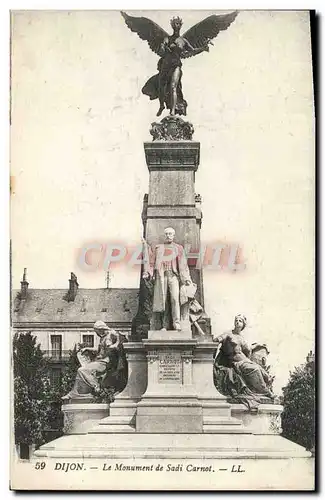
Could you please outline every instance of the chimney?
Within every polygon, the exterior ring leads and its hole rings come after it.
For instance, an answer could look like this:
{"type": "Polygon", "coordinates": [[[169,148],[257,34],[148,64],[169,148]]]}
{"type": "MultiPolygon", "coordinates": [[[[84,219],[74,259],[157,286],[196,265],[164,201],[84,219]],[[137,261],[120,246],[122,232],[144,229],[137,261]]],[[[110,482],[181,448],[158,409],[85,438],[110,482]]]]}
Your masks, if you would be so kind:
{"type": "Polygon", "coordinates": [[[21,285],[20,298],[23,300],[27,298],[27,293],[29,284],[26,279],[27,275],[27,268],[24,268],[23,278],[21,282],[21,285]]]}
{"type": "Polygon", "coordinates": [[[71,277],[69,280],[69,284],[68,301],[74,301],[76,297],[79,285],[77,280],[77,276],[72,272],[71,273],[71,277]]]}
{"type": "Polygon", "coordinates": [[[109,270],[107,270],[106,275],[106,288],[109,289],[110,287],[110,283],[111,279],[109,270]]]}

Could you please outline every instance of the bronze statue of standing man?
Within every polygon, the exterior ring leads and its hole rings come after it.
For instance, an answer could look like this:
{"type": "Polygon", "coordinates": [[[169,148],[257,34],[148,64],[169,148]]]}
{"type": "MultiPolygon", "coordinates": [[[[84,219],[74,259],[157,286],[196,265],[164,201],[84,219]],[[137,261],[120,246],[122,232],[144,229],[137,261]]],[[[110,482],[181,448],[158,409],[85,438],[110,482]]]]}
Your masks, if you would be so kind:
{"type": "Polygon", "coordinates": [[[188,296],[187,292],[188,288],[194,288],[196,291],[196,286],[192,281],[187,262],[187,258],[183,246],[174,242],[175,232],[173,228],[169,227],[164,230],[165,239],[163,244],[156,245],[150,253],[149,258],[149,262],[143,273],[143,279],[154,279],[153,307],[152,312],[151,328],[155,330],[161,329],[166,330],[182,330],[182,320],[186,320],[188,315],[188,308],[183,307],[188,303],[188,296]]]}

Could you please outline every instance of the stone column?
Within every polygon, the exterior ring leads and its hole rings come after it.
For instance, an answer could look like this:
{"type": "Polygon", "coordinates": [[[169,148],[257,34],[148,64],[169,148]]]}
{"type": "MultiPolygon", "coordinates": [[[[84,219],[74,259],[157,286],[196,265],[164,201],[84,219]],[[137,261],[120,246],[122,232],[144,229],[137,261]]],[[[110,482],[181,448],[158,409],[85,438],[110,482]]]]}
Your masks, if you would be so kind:
{"type": "Polygon", "coordinates": [[[98,433],[134,432],[135,428],[135,417],[137,404],[147,387],[147,361],[145,348],[141,342],[133,343],[125,343],[124,348],[126,353],[128,364],[128,382],[123,392],[117,395],[114,402],[110,406],[110,412],[108,417],[102,419],[95,427],[91,429],[91,432],[98,433]]]}
{"type": "MultiPolygon", "coordinates": [[[[198,252],[200,247],[200,241],[201,211],[197,201],[198,199],[195,193],[195,173],[198,169],[200,153],[200,143],[189,140],[163,140],[165,141],[144,142],[146,160],[149,172],[149,191],[143,212],[143,217],[145,229],[145,237],[149,245],[163,243],[164,228],[171,225],[176,231],[176,242],[189,249],[193,252],[198,252]]],[[[202,273],[201,269],[196,269],[196,263],[193,259],[188,262],[193,281],[198,285],[197,299],[203,305],[203,292],[202,273]]]]}

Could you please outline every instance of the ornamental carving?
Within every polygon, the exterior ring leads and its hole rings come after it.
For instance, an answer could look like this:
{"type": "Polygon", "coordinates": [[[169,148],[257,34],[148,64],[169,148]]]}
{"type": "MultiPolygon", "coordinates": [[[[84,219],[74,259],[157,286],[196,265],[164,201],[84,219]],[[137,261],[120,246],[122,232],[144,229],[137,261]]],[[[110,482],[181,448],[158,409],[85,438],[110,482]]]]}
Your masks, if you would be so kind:
{"type": "Polygon", "coordinates": [[[194,132],[194,128],[192,124],[183,120],[182,118],[174,116],[167,116],[159,122],[153,122],[151,125],[150,133],[153,137],[153,141],[168,141],[191,140],[194,132]]]}

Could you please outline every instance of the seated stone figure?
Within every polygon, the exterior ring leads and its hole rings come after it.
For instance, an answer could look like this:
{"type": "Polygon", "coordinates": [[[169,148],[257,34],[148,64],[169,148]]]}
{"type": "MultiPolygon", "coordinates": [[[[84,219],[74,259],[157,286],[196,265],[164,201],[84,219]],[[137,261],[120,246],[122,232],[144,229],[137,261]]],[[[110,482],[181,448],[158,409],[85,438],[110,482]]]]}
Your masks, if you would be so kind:
{"type": "Polygon", "coordinates": [[[245,316],[239,314],[235,317],[234,328],[231,332],[223,334],[214,340],[220,344],[220,349],[215,358],[214,367],[214,382],[216,387],[223,395],[230,396],[237,402],[245,404],[249,410],[256,410],[259,404],[267,402],[273,402],[274,396],[271,388],[273,380],[264,366],[257,361],[256,357],[252,357],[252,350],[248,345],[241,333],[245,328],[247,321],[245,316]]]}
{"type": "Polygon", "coordinates": [[[106,324],[102,321],[97,321],[94,325],[94,330],[100,338],[98,349],[89,347],[84,348],[79,351],[77,356],[81,366],[78,369],[74,385],[70,392],[62,398],[63,400],[78,399],[93,399],[97,401],[102,399],[112,403],[115,394],[122,391],[127,383],[127,363],[125,354],[122,343],[119,339],[119,335],[115,330],[108,328],[106,324]]]}

